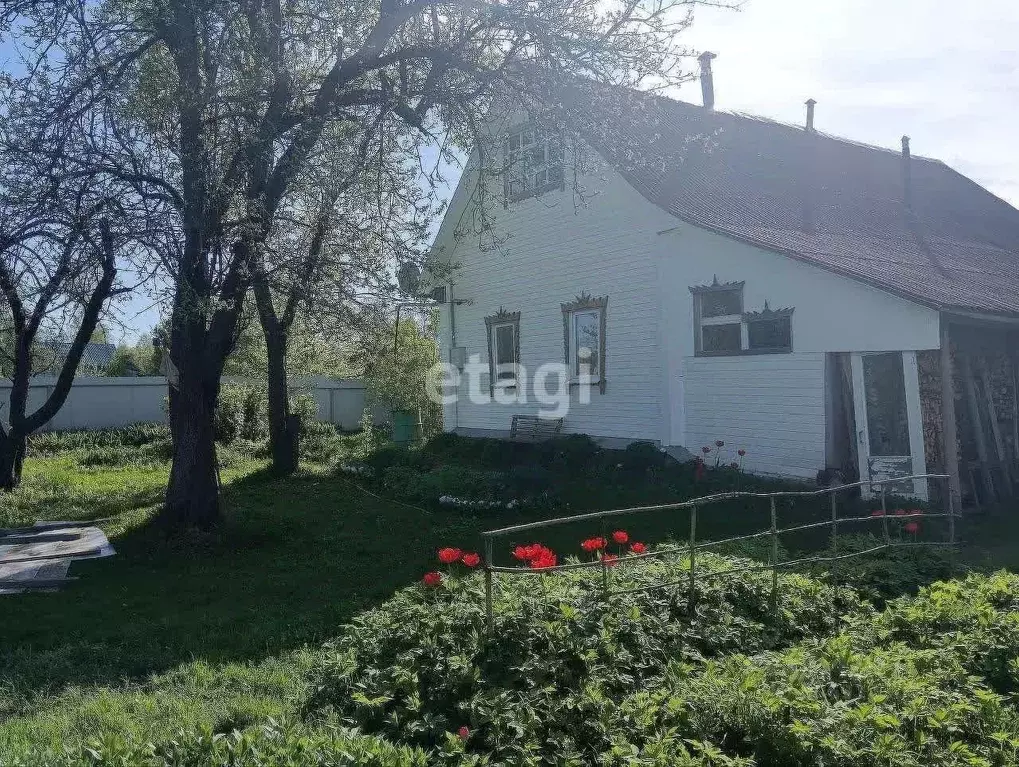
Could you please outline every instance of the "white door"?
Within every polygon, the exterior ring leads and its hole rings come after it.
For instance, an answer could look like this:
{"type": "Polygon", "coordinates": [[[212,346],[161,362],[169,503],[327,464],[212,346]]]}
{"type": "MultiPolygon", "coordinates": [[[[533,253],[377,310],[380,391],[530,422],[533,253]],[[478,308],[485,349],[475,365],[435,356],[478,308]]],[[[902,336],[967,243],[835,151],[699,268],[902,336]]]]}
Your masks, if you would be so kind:
{"type": "MultiPolygon", "coordinates": [[[[926,473],[916,352],[901,352],[852,353],[851,360],[860,475],[861,480],[884,480],[926,473]]],[[[886,493],[927,499],[927,480],[905,480],[884,485],[886,493]]],[[[881,485],[863,486],[864,496],[880,495],[881,485]]]]}

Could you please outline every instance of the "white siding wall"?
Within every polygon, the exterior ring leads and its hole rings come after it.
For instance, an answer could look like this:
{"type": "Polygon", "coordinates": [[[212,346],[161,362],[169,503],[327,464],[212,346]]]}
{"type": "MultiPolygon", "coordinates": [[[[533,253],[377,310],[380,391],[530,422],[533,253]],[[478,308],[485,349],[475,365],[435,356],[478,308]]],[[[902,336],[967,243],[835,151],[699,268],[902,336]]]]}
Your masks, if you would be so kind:
{"type": "MultiPolygon", "coordinates": [[[[645,200],[614,172],[587,182],[596,195],[575,212],[571,193],[554,193],[494,210],[499,230],[511,236],[500,250],[485,253],[472,241],[452,245],[450,220],[457,219],[467,191],[460,187],[436,243],[460,267],[451,297],[473,301],[472,305],[456,307],[456,342],[488,364],[484,317],[501,309],[521,312],[520,345],[522,362],[531,369],[542,362],[563,360],[563,332],[560,305],[582,292],[609,296],[606,357],[608,390],[604,396],[593,392],[591,405],[571,408],[564,430],[611,437],[651,439],[695,450],[718,439],[746,446],[750,470],[811,478],[824,464],[824,352],[833,351],[919,350],[939,347],[937,312],[829,272],[679,221],[645,200]],[[719,281],[745,281],[745,309],[794,307],[792,354],[710,358],[694,358],[693,300],[688,286],[711,283],[716,275],[719,281]]],[[[462,389],[459,403],[445,408],[446,428],[508,430],[513,413],[537,412],[538,405],[471,404],[462,389]]],[[[448,312],[444,312],[440,337],[443,359],[449,359],[450,329],[448,312]]]]}
{"type": "MultiPolygon", "coordinates": [[[[584,292],[596,297],[608,295],[606,334],[606,394],[592,386],[589,405],[577,403],[577,389],[573,388],[573,401],[564,422],[564,431],[625,439],[669,440],[662,395],[664,375],[658,335],[661,296],[657,293],[660,238],[654,233],[673,224],[672,218],[652,206],[612,173],[605,179],[589,179],[587,204],[575,209],[572,191],[555,192],[495,209],[498,230],[512,235],[500,249],[484,252],[475,241],[457,243],[451,259],[464,265],[456,277],[451,297],[473,301],[471,305],[455,307],[456,344],[486,363],[483,390],[488,392],[486,318],[501,309],[520,313],[520,351],[522,364],[531,372],[545,362],[564,362],[564,338],[561,306],[584,292]]],[[[447,428],[508,431],[513,413],[537,413],[540,406],[531,396],[526,404],[472,404],[463,385],[458,405],[446,408],[447,428]]],[[[447,310],[440,333],[443,359],[448,359],[450,330],[447,310]]]]}
{"type": "Polygon", "coordinates": [[[815,352],[790,355],[763,355],[736,357],[693,357],[686,360],[686,401],[688,448],[699,455],[703,445],[712,446],[709,463],[714,462],[716,440],[724,441],[723,460],[727,463],[738,459],[736,452],[741,447],[747,451],[743,466],[751,472],[813,478],[825,462],[824,354],[815,352]]]}
{"type": "Polygon", "coordinates": [[[824,406],[824,352],[912,350],[939,348],[939,313],[863,284],[789,258],[684,223],[660,237],[663,248],[663,284],[669,286],[665,301],[665,332],[669,365],[671,442],[695,449],[716,439],[754,438],[761,456],[769,465],[759,465],[747,443],[750,470],[809,477],[825,466],[824,406]],[[744,281],[744,309],[750,311],[762,309],[766,300],[772,308],[792,307],[792,354],[694,358],[694,308],[689,286],[710,284],[716,276],[720,282],[744,281]],[[735,375],[741,380],[742,407],[723,401],[714,404],[713,382],[735,375]],[[782,398],[785,424],[779,431],[769,419],[779,417],[779,410],[769,409],[765,417],[747,413],[782,398]],[[748,435],[743,421],[750,417],[756,433],[748,435]],[[773,465],[775,455],[788,463],[785,469],[773,465]],[[802,375],[802,382],[792,387],[789,379],[802,375]]]}

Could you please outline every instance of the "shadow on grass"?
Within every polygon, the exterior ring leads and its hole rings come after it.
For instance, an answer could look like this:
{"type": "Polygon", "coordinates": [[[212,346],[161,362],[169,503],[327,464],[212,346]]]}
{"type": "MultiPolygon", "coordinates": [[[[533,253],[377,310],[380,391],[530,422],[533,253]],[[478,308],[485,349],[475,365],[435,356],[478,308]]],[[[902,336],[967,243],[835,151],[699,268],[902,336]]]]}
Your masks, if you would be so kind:
{"type": "Polygon", "coordinates": [[[81,579],[60,593],[0,597],[0,680],[24,694],[43,694],[69,684],[111,684],[156,673],[197,658],[212,663],[256,661],[336,634],[341,624],[360,611],[388,597],[396,589],[418,579],[433,560],[438,544],[476,532],[476,523],[457,516],[423,516],[421,512],[372,498],[339,477],[307,473],[282,480],[262,471],[232,482],[224,491],[225,525],[217,533],[167,541],[151,517],[113,539],[117,557],[73,564],[71,574],[81,579]]]}

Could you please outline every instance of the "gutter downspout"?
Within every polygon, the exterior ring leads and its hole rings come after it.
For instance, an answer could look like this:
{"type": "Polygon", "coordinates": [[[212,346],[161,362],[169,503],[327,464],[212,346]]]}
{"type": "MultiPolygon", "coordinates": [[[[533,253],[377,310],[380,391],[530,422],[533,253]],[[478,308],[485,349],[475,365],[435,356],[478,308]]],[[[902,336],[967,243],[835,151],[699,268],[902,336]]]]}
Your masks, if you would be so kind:
{"type": "MultiPolygon", "coordinates": [[[[453,362],[452,357],[457,346],[456,339],[456,321],[455,317],[456,301],[453,296],[453,286],[451,283],[450,288],[450,348],[449,353],[450,357],[449,362],[453,362]]],[[[453,405],[453,423],[452,430],[454,433],[458,430],[459,424],[459,396],[460,382],[457,378],[457,395],[454,400],[453,405]]]]}

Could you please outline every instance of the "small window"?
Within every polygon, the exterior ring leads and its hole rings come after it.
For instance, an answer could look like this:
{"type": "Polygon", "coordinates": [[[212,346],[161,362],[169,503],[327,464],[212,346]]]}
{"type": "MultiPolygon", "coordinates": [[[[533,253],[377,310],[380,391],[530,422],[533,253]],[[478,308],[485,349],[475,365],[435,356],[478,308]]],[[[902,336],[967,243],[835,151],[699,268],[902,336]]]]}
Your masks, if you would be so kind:
{"type": "Polygon", "coordinates": [[[520,360],[519,329],[520,312],[511,313],[501,309],[496,314],[485,318],[488,341],[490,372],[490,389],[494,389],[495,385],[506,386],[516,385],[520,360]]]}
{"type": "Polygon", "coordinates": [[[786,351],[791,350],[791,316],[758,319],[747,322],[748,334],[748,350],[753,351],[786,351]]]}
{"type": "Polygon", "coordinates": [[[706,325],[702,329],[702,350],[706,352],[726,352],[739,353],[741,349],[741,324],[706,325]]]}
{"type": "Polygon", "coordinates": [[[558,135],[542,131],[533,125],[519,127],[508,135],[505,142],[506,173],[505,178],[505,194],[508,201],[515,201],[561,187],[563,183],[562,141],[558,135]]]}
{"type": "Polygon", "coordinates": [[[566,361],[574,384],[588,383],[598,385],[603,394],[605,390],[605,365],[607,297],[593,298],[586,294],[582,294],[573,302],[562,305],[564,324],[564,337],[566,361]]]}

